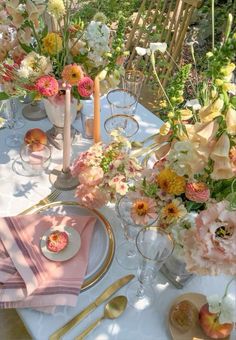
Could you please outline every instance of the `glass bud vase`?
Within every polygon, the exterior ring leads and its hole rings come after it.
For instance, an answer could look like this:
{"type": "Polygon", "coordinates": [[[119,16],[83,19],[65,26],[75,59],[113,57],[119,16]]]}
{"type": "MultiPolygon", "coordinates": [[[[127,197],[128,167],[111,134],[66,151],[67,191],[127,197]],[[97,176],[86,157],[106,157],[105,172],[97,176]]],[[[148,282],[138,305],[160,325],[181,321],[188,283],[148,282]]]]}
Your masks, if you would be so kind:
{"type": "Polygon", "coordinates": [[[180,289],[184,287],[195,275],[191,273],[186,270],[186,264],[183,257],[178,254],[176,246],[175,247],[173,252],[170,256],[166,261],[161,268],[160,272],[172,283],[175,287],[180,289]]]}
{"type": "MultiPolygon", "coordinates": [[[[65,91],[61,90],[57,95],[43,100],[47,116],[50,122],[52,123],[53,127],[49,130],[47,132],[48,139],[50,143],[58,149],[62,149],[63,145],[63,131],[64,127],[65,105],[65,91]]],[[[73,123],[76,117],[77,113],[77,99],[73,98],[71,100],[71,124],[73,123]]],[[[72,126],[71,131],[71,139],[72,141],[75,135],[75,130],[72,126]]]]}

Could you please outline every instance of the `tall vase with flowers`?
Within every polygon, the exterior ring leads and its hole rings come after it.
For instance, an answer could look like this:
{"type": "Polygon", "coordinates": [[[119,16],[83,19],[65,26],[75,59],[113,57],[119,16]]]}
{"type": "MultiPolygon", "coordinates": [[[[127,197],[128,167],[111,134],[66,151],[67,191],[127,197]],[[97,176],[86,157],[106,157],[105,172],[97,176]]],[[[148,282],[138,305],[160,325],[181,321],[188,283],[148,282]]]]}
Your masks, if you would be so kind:
{"type": "Polygon", "coordinates": [[[9,0],[1,4],[1,13],[4,18],[3,26],[15,31],[14,40],[10,47],[3,46],[3,50],[0,56],[1,60],[0,73],[1,80],[6,91],[0,94],[2,99],[12,95],[26,95],[30,93],[36,98],[43,98],[48,118],[56,128],[52,129],[50,133],[51,139],[55,139],[58,129],[62,130],[65,110],[65,93],[62,84],[66,83],[72,86],[71,111],[71,121],[75,119],[78,99],[91,96],[94,90],[93,81],[103,71],[103,82],[114,74],[120,73],[123,67],[119,63],[120,58],[125,54],[124,47],[120,38],[124,29],[123,18],[119,19],[117,35],[112,38],[109,27],[104,23],[105,17],[99,14],[88,24],[81,21],[77,13],[74,2],[59,0],[50,0],[46,3],[42,3],[32,0],[9,0]]]}

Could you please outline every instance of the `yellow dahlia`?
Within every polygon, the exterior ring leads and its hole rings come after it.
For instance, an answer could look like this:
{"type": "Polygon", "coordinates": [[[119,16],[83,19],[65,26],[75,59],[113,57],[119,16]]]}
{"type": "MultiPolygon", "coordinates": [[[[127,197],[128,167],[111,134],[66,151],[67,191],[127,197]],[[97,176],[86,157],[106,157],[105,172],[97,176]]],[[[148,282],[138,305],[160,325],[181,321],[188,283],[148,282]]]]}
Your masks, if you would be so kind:
{"type": "Polygon", "coordinates": [[[63,80],[71,85],[74,85],[78,84],[79,81],[82,77],[83,79],[83,71],[82,71],[81,67],[76,64],[69,64],[71,65],[66,65],[62,73],[62,78],[63,80]]]}
{"type": "Polygon", "coordinates": [[[179,195],[185,192],[185,188],[186,184],[184,177],[178,175],[172,170],[168,168],[163,169],[157,176],[157,182],[160,188],[169,194],[178,195],[179,195]]]}
{"type": "Polygon", "coordinates": [[[46,35],[45,38],[42,39],[43,45],[43,50],[50,55],[55,55],[61,51],[62,49],[62,40],[60,36],[56,33],[51,32],[46,35]]]}
{"type": "Polygon", "coordinates": [[[182,203],[181,200],[175,199],[170,203],[166,204],[162,209],[161,211],[161,215],[164,220],[167,224],[169,224],[186,215],[187,214],[187,210],[186,209],[182,203]]]}
{"type": "Polygon", "coordinates": [[[66,13],[64,4],[62,0],[49,0],[48,3],[48,12],[52,15],[57,19],[58,19],[64,15],[66,13]]]}

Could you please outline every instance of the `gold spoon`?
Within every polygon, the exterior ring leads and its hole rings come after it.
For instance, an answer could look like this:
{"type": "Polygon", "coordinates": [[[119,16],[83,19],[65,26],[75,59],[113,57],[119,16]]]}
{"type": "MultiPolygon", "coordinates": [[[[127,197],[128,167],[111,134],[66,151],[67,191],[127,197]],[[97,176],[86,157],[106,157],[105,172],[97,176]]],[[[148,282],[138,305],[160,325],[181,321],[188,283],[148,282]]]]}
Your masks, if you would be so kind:
{"type": "Polygon", "coordinates": [[[127,298],[124,296],[117,296],[112,299],[105,305],[104,312],[103,316],[99,318],[95,321],[82,332],[79,336],[75,337],[75,340],[82,340],[96,327],[105,319],[115,319],[119,317],[125,310],[127,305],[127,298]]]}
{"type": "Polygon", "coordinates": [[[150,136],[149,136],[143,140],[141,141],[132,141],[131,144],[132,149],[137,149],[142,148],[144,144],[148,141],[153,139],[153,138],[159,134],[160,133],[155,133],[157,134],[154,134],[150,136]]]}

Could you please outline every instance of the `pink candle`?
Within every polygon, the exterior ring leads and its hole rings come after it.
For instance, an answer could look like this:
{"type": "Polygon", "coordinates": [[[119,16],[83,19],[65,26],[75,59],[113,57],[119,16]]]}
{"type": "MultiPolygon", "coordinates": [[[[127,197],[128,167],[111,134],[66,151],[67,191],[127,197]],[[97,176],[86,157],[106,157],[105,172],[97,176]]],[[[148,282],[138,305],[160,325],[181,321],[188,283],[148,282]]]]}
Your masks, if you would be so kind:
{"type": "Polygon", "coordinates": [[[70,89],[67,85],[66,89],[65,104],[64,129],[64,133],[63,146],[63,172],[67,172],[69,170],[70,162],[70,155],[71,149],[70,151],[71,145],[71,119],[70,115],[71,115],[70,109],[71,105],[71,87],[70,89]]]}

